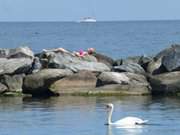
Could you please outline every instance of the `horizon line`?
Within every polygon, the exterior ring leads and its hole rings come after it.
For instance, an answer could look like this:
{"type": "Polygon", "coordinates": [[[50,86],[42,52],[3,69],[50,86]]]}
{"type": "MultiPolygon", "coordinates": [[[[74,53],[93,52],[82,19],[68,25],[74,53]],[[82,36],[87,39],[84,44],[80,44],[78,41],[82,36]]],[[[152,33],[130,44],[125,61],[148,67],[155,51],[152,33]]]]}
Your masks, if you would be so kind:
{"type": "MultiPolygon", "coordinates": [[[[137,20],[98,20],[100,21],[96,20],[98,21],[93,23],[104,22],[143,22],[150,21],[148,22],[153,21],[180,21],[180,19],[146,19],[142,20],[141,19],[137,20]]],[[[30,20],[25,21],[21,20],[17,21],[9,20],[10,21],[3,20],[5,21],[0,21],[0,23],[5,23],[5,22],[9,23],[24,22],[24,23],[28,22],[26,23],[31,22],[38,22],[36,23],[41,22],[68,22],[71,23],[69,22],[73,23],[71,22],[79,23],[76,21],[74,21],[70,20],[72,21],[61,20],[63,21],[59,20],[46,20],[48,21],[42,20],[43,21],[39,20],[34,20],[30,21],[30,20]]]]}

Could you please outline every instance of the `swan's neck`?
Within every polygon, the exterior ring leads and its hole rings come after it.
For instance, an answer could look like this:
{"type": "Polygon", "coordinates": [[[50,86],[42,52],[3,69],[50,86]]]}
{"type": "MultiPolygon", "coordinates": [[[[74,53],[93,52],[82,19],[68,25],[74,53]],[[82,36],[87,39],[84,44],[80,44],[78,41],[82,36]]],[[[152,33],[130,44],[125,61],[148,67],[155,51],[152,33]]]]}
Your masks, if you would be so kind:
{"type": "Polygon", "coordinates": [[[108,113],[108,125],[111,125],[112,123],[111,118],[112,120],[113,107],[112,107],[110,111],[108,113]]]}

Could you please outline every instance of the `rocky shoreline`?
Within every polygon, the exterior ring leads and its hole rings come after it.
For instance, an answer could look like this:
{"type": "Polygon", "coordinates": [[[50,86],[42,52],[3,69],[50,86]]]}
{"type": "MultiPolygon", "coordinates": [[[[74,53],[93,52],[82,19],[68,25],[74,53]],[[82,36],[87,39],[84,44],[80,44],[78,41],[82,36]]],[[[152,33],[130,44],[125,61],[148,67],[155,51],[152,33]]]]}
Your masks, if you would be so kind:
{"type": "Polygon", "coordinates": [[[180,45],[171,45],[170,47],[163,50],[153,57],[147,56],[138,56],[115,60],[98,52],[94,52],[90,55],[88,54],[81,57],[74,55],[70,52],[59,49],[45,50],[35,55],[29,47],[21,47],[13,49],[0,49],[0,95],[30,95],[38,97],[47,96],[56,96],[65,94],[70,95],[180,95],[180,45]]]}

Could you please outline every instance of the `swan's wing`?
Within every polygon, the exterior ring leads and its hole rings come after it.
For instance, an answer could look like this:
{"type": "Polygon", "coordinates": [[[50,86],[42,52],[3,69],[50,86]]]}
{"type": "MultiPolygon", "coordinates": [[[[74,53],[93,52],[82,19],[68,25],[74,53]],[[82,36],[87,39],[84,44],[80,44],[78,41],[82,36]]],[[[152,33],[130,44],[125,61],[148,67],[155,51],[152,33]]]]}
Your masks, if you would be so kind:
{"type": "Polygon", "coordinates": [[[143,120],[137,117],[131,117],[127,118],[131,121],[134,121],[136,125],[140,125],[144,124],[148,122],[148,120],[143,120]]]}
{"type": "Polygon", "coordinates": [[[149,121],[147,120],[142,120],[138,122],[135,124],[140,125],[145,124],[149,121]]]}
{"type": "Polygon", "coordinates": [[[143,120],[139,118],[135,117],[126,117],[124,118],[119,120],[113,123],[116,125],[139,125],[144,124],[148,122],[147,120],[143,120]]]}

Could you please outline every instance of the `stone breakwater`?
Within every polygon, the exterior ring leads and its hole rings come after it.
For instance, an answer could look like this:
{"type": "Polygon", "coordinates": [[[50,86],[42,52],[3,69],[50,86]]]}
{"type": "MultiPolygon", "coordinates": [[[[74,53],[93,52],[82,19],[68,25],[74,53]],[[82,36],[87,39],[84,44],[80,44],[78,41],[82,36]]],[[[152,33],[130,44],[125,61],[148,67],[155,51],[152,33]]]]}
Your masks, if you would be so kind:
{"type": "Polygon", "coordinates": [[[99,95],[172,95],[178,95],[180,92],[180,45],[173,45],[163,50],[153,57],[147,56],[138,56],[115,60],[98,52],[93,52],[91,55],[87,54],[81,57],[79,57],[70,52],[61,49],[45,50],[35,55],[29,47],[21,47],[13,49],[0,49],[0,95],[29,94],[33,96],[54,96],[64,94],[71,94],[99,95]]]}

